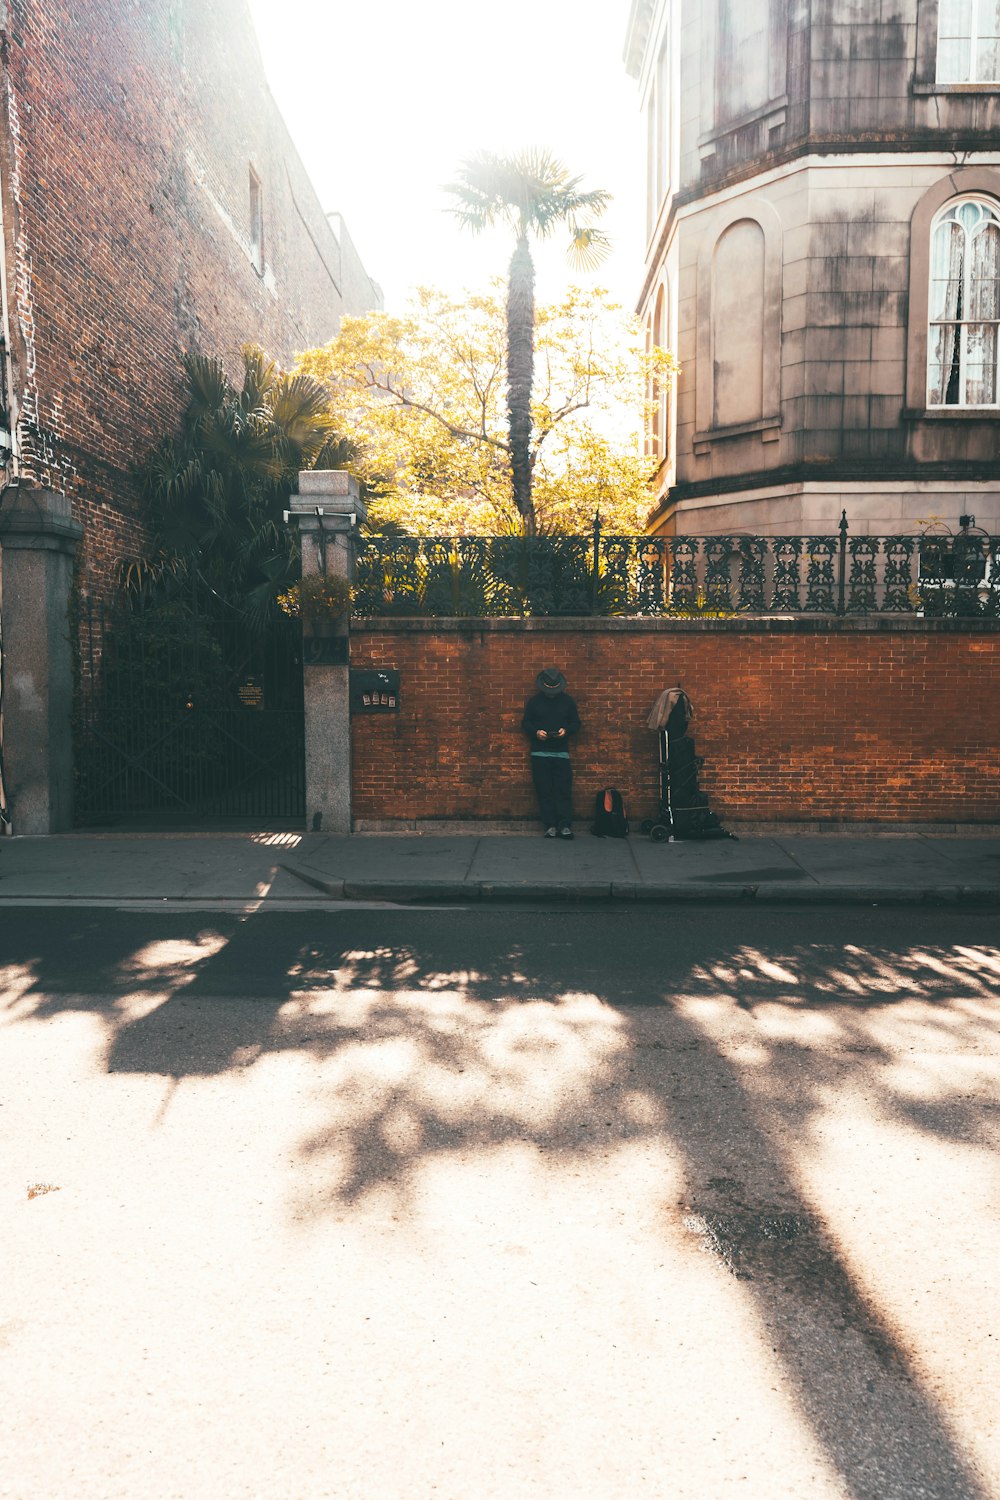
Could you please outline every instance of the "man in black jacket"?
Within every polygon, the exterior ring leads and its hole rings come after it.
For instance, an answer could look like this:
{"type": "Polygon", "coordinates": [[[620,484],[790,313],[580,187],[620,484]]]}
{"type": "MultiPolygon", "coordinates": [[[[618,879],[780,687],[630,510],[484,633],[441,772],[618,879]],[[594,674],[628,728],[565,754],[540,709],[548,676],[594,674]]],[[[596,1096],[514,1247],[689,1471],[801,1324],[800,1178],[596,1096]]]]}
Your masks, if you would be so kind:
{"type": "Polygon", "coordinates": [[[568,739],[581,728],[575,701],[566,693],[566,679],[558,668],[548,668],[539,673],[535,683],[539,691],[527,702],[522,725],[530,740],[532,775],[546,837],[572,839],[572,772],[568,749],[568,739]]]}

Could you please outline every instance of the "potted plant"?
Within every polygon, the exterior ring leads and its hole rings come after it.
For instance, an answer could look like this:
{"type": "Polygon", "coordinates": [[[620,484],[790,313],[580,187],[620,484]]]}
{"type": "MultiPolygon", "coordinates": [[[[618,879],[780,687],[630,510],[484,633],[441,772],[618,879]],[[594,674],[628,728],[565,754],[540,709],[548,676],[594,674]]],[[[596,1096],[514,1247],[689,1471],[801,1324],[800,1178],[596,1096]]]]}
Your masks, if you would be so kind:
{"type": "Polygon", "coordinates": [[[348,580],[339,576],[310,575],[296,583],[278,597],[279,606],[289,617],[301,619],[305,633],[311,635],[324,634],[342,624],[349,614],[353,598],[353,589],[348,580]]]}

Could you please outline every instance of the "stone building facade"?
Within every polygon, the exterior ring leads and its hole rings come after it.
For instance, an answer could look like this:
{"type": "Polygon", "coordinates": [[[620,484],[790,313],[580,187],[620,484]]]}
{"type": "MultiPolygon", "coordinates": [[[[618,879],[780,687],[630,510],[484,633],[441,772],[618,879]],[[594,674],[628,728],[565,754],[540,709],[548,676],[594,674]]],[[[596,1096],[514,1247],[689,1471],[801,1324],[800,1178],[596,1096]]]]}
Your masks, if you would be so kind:
{"type": "Polygon", "coordinates": [[[853,531],[910,532],[925,518],[938,517],[953,529],[966,514],[994,533],[1000,532],[1000,389],[997,366],[1000,295],[1000,19],[990,0],[632,0],[625,63],[638,82],[648,127],[648,250],[639,307],[651,338],[675,349],[682,369],[674,390],[662,392],[647,443],[656,474],[652,529],[693,533],[829,531],[846,508],[853,531]]]}
{"type": "Polygon", "coordinates": [[[367,311],[382,301],[341,222],[325,214],[269,91],[246,0],[0,0],[0,186],[2,238],[6,478],[65,497],[83,530],[81,553],[86,586],[96,593],[106,586],[116,559],[134,548],[142,533],[134,467],[164,433],[176,427],[184,401],[181,353],[218,354],[237,372],[241,344],[256,341],[281,362],[334,336],[342,313],[367,311]]]}

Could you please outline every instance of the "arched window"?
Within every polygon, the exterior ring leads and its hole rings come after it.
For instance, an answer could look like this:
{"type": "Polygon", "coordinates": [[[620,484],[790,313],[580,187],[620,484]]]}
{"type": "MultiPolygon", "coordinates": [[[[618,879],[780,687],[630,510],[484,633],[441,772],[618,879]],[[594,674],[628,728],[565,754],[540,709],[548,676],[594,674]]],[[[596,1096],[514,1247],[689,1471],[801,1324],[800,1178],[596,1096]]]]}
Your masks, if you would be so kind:
{"type": "Polygon", "coordinates": [[[928,363],[928,406],[933,407],[969,407],[998,406],[998,330],[1000,326],[1000,217],[996,204],[987,199],[968,198],[951,202],[937,217],[932,228],[930,267],[928,363]]]}

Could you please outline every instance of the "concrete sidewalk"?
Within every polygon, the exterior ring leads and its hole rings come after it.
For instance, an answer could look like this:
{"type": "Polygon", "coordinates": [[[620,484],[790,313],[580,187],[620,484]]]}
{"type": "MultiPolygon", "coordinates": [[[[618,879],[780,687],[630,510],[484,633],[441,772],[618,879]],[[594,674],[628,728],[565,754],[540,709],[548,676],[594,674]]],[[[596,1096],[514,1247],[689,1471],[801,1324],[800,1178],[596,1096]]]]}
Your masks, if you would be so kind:
{"type": "Polygon", "coordinates": [[[233,901],[271,906],[318,900],[471,902],[513,900],[702,902],[735,901],[846,903],[905,902],[1000,904],[1000,837],[841,835],[754,836],[730,841],[655,844],[639,834],[625,840],[599,840],[582,833],[571,843],[521,835],[359,835],[340,837],[286,833],[234,834],[78,834],[0,840],[0,902],[87,902],[233,901]]]}

